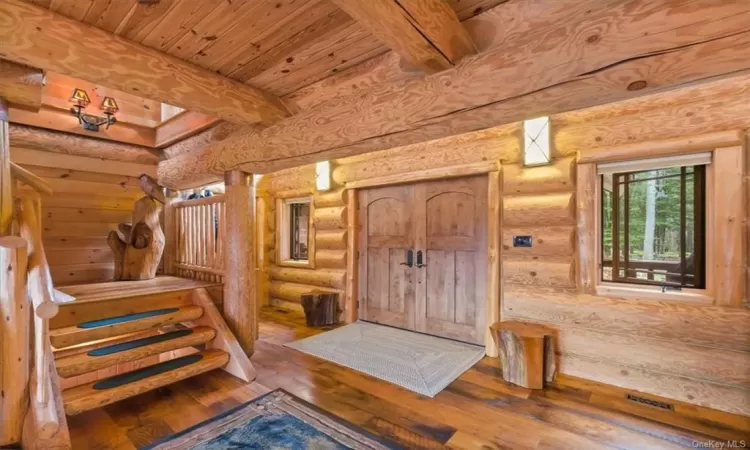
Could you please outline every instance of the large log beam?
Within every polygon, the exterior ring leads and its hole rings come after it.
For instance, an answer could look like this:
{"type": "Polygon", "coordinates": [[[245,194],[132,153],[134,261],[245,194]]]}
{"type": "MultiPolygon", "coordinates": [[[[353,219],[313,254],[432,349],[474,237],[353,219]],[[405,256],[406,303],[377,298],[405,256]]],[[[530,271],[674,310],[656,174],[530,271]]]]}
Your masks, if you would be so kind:
{"type": "Polygon", "coordinates": [[[702,1],[633,0],[613,7],[600,7],[581,17],[573,16],[542,36],[531,34],[528,39],[519,39],[513,49],[501,47],[465,60],[459,67],[437,74],[374,89],[367,94],[329,102],[265,129],[239,133],[200,152],[162,162],[159,168],[160,181],[171,188],[194,184],[229,168],[264,173],[319,160],[348,156],[430,140],[543,115],[548,115],[622,100],[750,69],[750,26],[739,18],[750,10],[750,3],[702,1]],[[610,30],[608,35],[595,34],[583,36],[579,29],[610,30]]]}
{"type": "Polygon", "coordinates": [[[289,114],[279,99],[251,86],[239,83],[165,54],[20,0],[4,0],[0,5],[0,56],[14,61],[68,75],[144,97],[237,122],[272,124],[289,114]]]}
{"type": "Polygon", "coordinates": [[[127,162],[154,164],[158,163],[160,159],[160,151],[145,147],[90,138],[16,124],[10,124],[10,145],[15,148],[22,148],[109,160],[127,162]]]}
{"type": "Polygon", "coordinates": [[[42,89],[45,80],[43,72],[41,70],[21,65],[8,61],[0,59],[0,97],[17,107],[32,110],[37,110],[41,107],[42,93],[42,89]]]}
{"type": "Polygon", "coordinates": [[[427,73],[434,73],[450,68],[464,57],[476,53],[476,46],[450,6],[442,0],[373,0],[367,1],[333,0],[336,5],[356,20],[398,54],[427,73]]]}

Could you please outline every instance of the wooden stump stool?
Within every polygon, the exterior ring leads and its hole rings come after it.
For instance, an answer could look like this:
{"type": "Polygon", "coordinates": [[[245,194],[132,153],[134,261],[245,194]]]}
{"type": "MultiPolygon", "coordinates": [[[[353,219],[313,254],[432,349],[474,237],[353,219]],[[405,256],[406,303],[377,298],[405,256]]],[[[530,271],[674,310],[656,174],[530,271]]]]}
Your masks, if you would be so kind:
{"type": "Polygon", "coordinates": [[[553,381],[556,369],[553,338],[556,330],[542,325],[517,321],[502,321],[494,324],[490,327],[493,338],[498,348],[502,366],[503,378],[507,381],[517,385],[532,389],[542,389],[545,381],[549,382],[553,381]]]}
{"type": "Polygon", "coordinates": [[[302,293],[301,301],[305,314],[307,326],[316,327],[328,325],[332,325],[338,323],[339,314],[342,312],[339,306],[337,293],[318,292],[302,293]]]}

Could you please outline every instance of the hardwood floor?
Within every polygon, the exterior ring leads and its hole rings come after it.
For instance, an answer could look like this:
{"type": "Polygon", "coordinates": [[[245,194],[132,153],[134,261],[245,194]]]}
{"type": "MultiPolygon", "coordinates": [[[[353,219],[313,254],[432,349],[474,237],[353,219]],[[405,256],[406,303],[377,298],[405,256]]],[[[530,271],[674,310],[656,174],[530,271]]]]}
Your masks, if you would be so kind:
{"type": "Polygon", "coordinates": [[[282,388],[328,411],[406,448],[423,449],[444,448],[519,449],[653,449],[696,448],[696,442],[749,438],[725,429],[707,429],[714,437],[662,424],[607,408],[604,402],[593,403],[591,391],[580,388],[558,387],[535,391],[512,386],[502,381],[497,360],[485,358],[433,399],[427,398],[362,374],[284,347],[283,343],[322,332],[305,327],[302,314],[268,307],[261,314],[260,335],[252,361],[258,372],[258,381],[248,385],[219,369],[176,384],[73,417],[68,418],[74,449],[133,449],[195,424],[276,388],[282,388]]]}

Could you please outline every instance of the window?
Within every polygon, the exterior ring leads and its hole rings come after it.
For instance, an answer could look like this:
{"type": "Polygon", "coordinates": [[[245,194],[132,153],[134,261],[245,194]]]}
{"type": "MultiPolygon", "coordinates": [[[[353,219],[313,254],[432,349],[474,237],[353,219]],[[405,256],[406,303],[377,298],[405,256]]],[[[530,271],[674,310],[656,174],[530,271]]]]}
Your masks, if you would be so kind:
{"type": "Polygon", "coordinates": [[[710,153],[685,157],[665,158],[599,165],[601,180],[601,281],[651,285],[679,288],[705,289],[705,247],[706,237],[705,208],[705,165],[711,160],[710,153]]]}
{"type": "Polygon", "coordinates": [[[309,254],[311,207],[311,203],[309,198],[293,199],[284,200],[282,204],[283,206],[280,231],[280,255],[282,261],[308,263],[309,254]]]}

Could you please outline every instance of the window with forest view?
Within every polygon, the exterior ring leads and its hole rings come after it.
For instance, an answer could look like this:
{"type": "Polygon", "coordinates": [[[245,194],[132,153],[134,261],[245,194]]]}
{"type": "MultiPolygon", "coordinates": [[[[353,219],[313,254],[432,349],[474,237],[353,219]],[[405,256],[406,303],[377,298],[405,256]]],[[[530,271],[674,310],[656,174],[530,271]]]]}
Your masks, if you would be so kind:
{"type": "Polygon", "coordinates": [[[603,281],[646,284],[678,288],[705,288],[705,165],[695,165],[619,173],[605,173],[601,175],[602,188],[601,247],[601,277],[603,281]]]}

